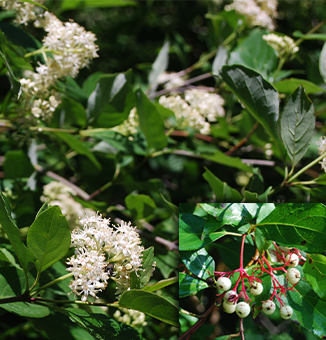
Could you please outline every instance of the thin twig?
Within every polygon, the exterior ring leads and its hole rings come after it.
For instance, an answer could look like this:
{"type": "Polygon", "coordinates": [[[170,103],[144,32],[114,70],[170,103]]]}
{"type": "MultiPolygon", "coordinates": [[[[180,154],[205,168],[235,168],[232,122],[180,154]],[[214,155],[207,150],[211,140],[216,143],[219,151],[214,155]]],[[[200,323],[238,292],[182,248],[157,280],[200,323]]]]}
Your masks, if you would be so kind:
{"type": "MultiPolygon", "coordinates": [[[[75,191],[78,196],[87,201],[90,199],[90,195],[80,188],[68,180],[57,174],[51,171],[47,171],[46,170],[45,175],[60,182],[65,184],[75,191]]],[[[36,165],[35,168],[38,172],[43,172],[44,170],[40,165],[36,165]]]]}
{"type": "Polygon", "coordinates": [[[195,324],[188,329],[185,333],[180,336],[179,340],[186,340],[190,338],[194,332],[200,328],[205,321],[208,316],[213,310],[216,306],[215,304],[219,298],[208,308],[208,309],[195,324]]]}
{"type": "Polygon", "coordinates": [[[235,151],[241,147],[241,146],[247,142],[252,135],[257,129],[259,126],[259,122],[256,122],[252,129],[249,132],[242,140],[226,152],[225,151],[225,155],[230,155],[235,151]]]}
{"type": "Polygon", "coordinates": [[[244,340],[245,340],[244,332],[243,323],[243,318],[240,318],[240,331],[241,339],[244,340]]]}

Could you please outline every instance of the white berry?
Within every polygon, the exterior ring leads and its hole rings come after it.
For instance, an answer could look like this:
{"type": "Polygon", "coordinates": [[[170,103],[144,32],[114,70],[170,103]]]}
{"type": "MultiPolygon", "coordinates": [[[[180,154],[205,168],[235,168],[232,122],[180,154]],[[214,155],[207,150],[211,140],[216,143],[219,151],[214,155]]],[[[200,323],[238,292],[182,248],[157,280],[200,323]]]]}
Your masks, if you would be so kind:
{"type": "Polygon", "coordinates": [[[262,304],[263,312],[268,315],[270,315],[275,312],[276,307],[275,303],[271,300],[267,300],[269,301],[266,301],[262,304]]]}
{"type": "Polygon", "coordinates": [[[280,310],[280,314],[283,319],[290,319],[292,317],[293,313],[293,309],[289,306],[282,306],[280,310]]]}
{"type": "Polygon", "coordinates": [[[294,268],[289,268],[291,269],[288,269],[286,276],[288,280],[289,283],[293,285],[299,282],[301,275],[298,269],[294,268]]]}
{"type": "Polygon", "coordinates": [[[235,304],[235,303],[238,299],[238,295],[235,291],[231,290],[229,291],[227,291],[224,296],[224,302],[227,304],[235,304]]]}
{"type": "Polygon", "coordinates": [[[223,303],[223,309],[226,313],[230,314],[234,313],[236,308],[236,304],[230,304],[225,301],[223,303]]]}
{"type": "Polygon", "coordinates": [[[289,267],[296,267],[299,263],[299,258],[296,254],[292,253],[286,256],[286,262],[291,261],[288,264],[289,267]]]}
{"type": "Polygon", "coordinates": [[[250,293],[255,296],[260,295],[263,291],[263,285],[259,282],[253,282],[250,287],[250,293]]]}
{"type": "Polygon", "coordinates": [[[244,318],[248,316],[250,312],[250,305],[248,303],[244,302],[239,302],[236,306],[235,310],[237,314],[240,318],[244,318]]]}
{"type": "Polygon", "coordinates": [[[224,291],[228,291],[231,287],[232,283],[230,279],[225,277],[221,277],[217,280],[216,285],[217,283],[217,288],[220,290],[224,291]]]}

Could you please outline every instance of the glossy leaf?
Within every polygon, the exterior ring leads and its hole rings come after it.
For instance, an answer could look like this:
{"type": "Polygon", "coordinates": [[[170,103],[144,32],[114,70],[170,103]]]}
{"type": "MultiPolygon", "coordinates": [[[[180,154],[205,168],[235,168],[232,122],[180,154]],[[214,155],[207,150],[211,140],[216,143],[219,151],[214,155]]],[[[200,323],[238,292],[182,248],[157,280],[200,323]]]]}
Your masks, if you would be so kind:
{"type": "Polygon", "coordinates": [[[209,214],[217,218],[217,225],[221,224],[222,226],[227,224],[235,227],[239,227],[248,223],[252,218],[256,216],[261,208],[261,206],[257,204],[248,204],[230,203],[226,203],[223,207],[221,204],[211,203],[204,203],[199,205],[209,214]]]}
{"type": "Polygon", "coordinates": [[[135,220],[136,219],[140,219],[145,218],[153,214],[156,207],[156,205],[153,199],[147,195],[141,195],[130,194],[125,198],[125,202],[127,207],[131,212],[135,220]]]}
{"type": "Polygon", "coordinates": [[[140,289],[146,286],[146,285],[149,281],[152,275],[154,268],[153,269],[154,259],[154,247],[150,247],[144,250],[142,258],[142,266],[143,270],[141,271],[136,275],[136,273],[132,271],[131,278],[131,289],[136,288],[136,289],[140,289]]]}
{"type": "Polygon", "coordinates": [[[207,283],[201,280],[195,278],[185,273],[179,273],[179,298],[187,297],[188,296],[192,294],[196,294],[199,291],[205,289],[209,287],[207,283]]]}
{"type": "Polygon", "coordinates": [[[142,312],[148,315],[164,322],[172,325],[178,328],[178,306],[172,303],[167,299],[162,296],[147,291],[141,290],[134,290],[125,291],[122,295],[119,301],[119,305],[122,307],[134,309],[142,312]]]}
{"type": "Polygon", "coordinates": [[[321,254],[312,254],[307,256],[306,262],[303,267],[304,274],[306,279],[312,287],[316,294],[322,299],[326,300],[326,257],[321,254]]]}
{"type": "Polygon", "coordinates": [[[11,218],[9,207],[6,202],[6,199],[2,193],[0,193],[0,224],[2,228],[6,234],[16,254],[19,259],[21,265],[25,272],[27,272],[34,266],[35,258],[31,251],[25,245],[22,240],[20,232],[16,225],[13,222],[11,218]]]}
{"type": "Polygon", "coordinates": [[[130,82],[131,72],[125,72],[127,73],[122,73],[110,75],[104,74],[94,78],[94,82],[89,83],[87,90],[93,89],[92,93],[89,95],[86,112],[89,123],[91,123],[102,128],[110,128],[118,125],[128,118],[130,111],[134,106],[134,94],[130,82]]]}
{"type": "Polygon", "coordinates": [[[202,237],[205,224],[205,219],[195,215],[186,213],[181,215],[179,221],[179,251],[198,250],[220,238],[228,234],[229,233],[225,231],[215,232],[208,235],[203,238],[202,237]]]}
{"type": "Polygon", "coordinates": [[[229,66],[223,66],[221,74],[222,78],[244,105],[248,111],[264,128],[266,130],[277,146],[281,154],[284,154],[284,150],[281,142],[279,139],[277,129],[277,122],[279,115],[279,100],[278,93],[274,87],[257,72],[241,65],[233,65],[229,66]]]}
{"type": "Polygon", "coordinates": [[[276,89],[281,93],[291,94],[289,93],[291,93],[300,86],[304,86],[306,93],[309,94],[324,92],[326,91],[326,90],[322,88],[311,82],[304,79],[288,78],[290,79],[285,79],[274,84],[273,84],[276,89]]]}
{"type": "Polygon", "coordinates": [[[297,90],[292,93],[285,106],[282,112],[279,123],[280,125],[280,135],[293,166],[297,164],[306,153],[308,149],[314,134],[315,120],[315,115],[313,105],[312,103],[305,93],[304,89],[301,85],[297,90]]]}
{"type": "Polygon", "coordinates": [[[167,144],[167,139],[165,135],[165,131],[164,124],[163,120],[158,111],[156,107],[147,97],[140,89],[136,93],[136,105],[139,118],[139,125],[141,130],[144,134],[146,138],[148,144],[148,148],[154,148],[159,150],[164,148],[167,144]]]}
{"type": "Polygon", "coordinates": [[[166,40],[163,45],[152,66],[152,69],[150,73],[148,78],[148,82],[149,86],[153,86],[160,75],[161,74],[166,70],[168,66],[169,54],[170,44],[168,40],[166,40]]]}
{"type": "Polygon", "coordinates": [[[210,256],[204,248],[203,248],[195,252],[180,252],[180,256],[187,269],[192,273],[200,278],[205,279],[212,275],[215,270],[215,263],[214,259],[210,256]]]}
{"type": "Polygon", "coordinates": [[[322,49],[319,60],[319,67],[320,73],[325,83],[326,83],[326,42],[325,42],[322,49]]]}
{"type": "Polygon", "coordinates": [[[58,132],[54,134],[58,137],[58,138],[64,142],[73,150],[79,154],[86,156],[99,170],[101,167],[101,165],[96,158],[92,152],[87,148],[83,142],[76,138],[76,137],[66,133],[58,132]]]}
{"type": "Polygon", "coordinates": [[[178,277],[173,277],[171,278],[167,278],[169,279],[162,280],[152,285],[148,285],[143,288],[143,290],[150,291],[148,292],[153,292],[159,290],[176,283],[178,282],[178,277]]]}
{"type": "Polygon", "coordinates": [[[144,340],[144,338],[132,327],[119,322],[103,314],[99,314],[91,313],[85,310],[77,308],[67,308],[63,310],[58,310],[62,313],[68,316],[70,320],[77,324],[85,330],[90,334],[96,339],[101,340],[106,340],[110,339],[115,340],[129,340],[133,339],[138,340],[144,340]]]}
{"type": "Polygon", "coordinates": [[[276,68],[277,62],[277,57],[274,49],[270,46],[267,43],[262,37],[267,33],[259,29],[254,29],[247,38],[246,38],[231,52],[230,57],[228,64],[230,65],[235,64],[239,64],[253,69],[257,71],[262,73],[263,76],[265,76],[276,68]]]}
{"type": "Polygon", "coordinates": [[[242,195],[235,189],[231,187],[225,182],[223,182],[213,174],[210,170],[206,168],[206,170],[204,174],[203,173],[203,178],[208,182],[214,193],[216,197],[215,200],[218,202],[238,202],[242,201],[242,195]]]}
{"type": "MultiPolygon", "coordinates": [[[[23,270],[12,267],[8,267],[6,268],[0,268],[0,299],[18,297],[24,293],[24,290],[27,284],[26,280],[26,276],[23,270]]],[[[18,302],[2,303],[0,307],[12,313],[22,316],[36,318],[41,318],[49,314],[49,310],[47,307],[25,302],[26,301],[16,301],[18,302]]]]}
{"type": "Polygon", "coordinates": [[[219,73],[222,68],[226,63],[228,56],[227,50],[221,45],[220,45],[217,50],[217,52],[213,62],[212,69],[212,73],[215,74],[219,74],[219,73]]]}
{"type": "Polygon", "coordinates": [[[37,269],[40,273],[62,258],[67,252],[71,243],[70,231],[68,223],[58,206],[54,206],[39,214],[31,226],[27,236],[27,246],[33,253],[37,259],[36,264],[37,269]]]}
{"type": "Polygon", "coordinates": [[[326,207],[322,204],[287,203],[276,205],[275,209],[266,217],[255,226],[260,229],[267,240],[272,240],[286,246],[291,246],[309,252],[319,252],[324,251],[326,240],[326,207]]]}
{"type": "Polygon", "coordinates": [[[293,308],[294,312],[292,319],[297,320],[299,324],[313,332],[317,336],[321,338],[326,336],[326,301],[320,298],[313,290],[307,282],[300,280],[298,284],[294,287],[297,291],[292,292],[288,292],[288,304],[293,308]]]}

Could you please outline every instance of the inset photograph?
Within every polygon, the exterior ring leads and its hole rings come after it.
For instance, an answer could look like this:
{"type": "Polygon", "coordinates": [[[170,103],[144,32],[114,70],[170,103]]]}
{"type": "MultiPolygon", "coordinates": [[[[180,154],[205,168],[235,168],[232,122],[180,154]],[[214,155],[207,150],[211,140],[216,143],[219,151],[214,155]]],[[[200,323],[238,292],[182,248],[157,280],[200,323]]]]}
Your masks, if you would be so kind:
{"type": "Polygon", "coordinates": [[[326,205],[318,203],[285,203],[281,204],[267,203],[260,204],[248,203],[204,203],[200,204],[180,204],[180,263],[179,267],[180,329],[180,340],[213,339],[225,340],[233,338],[238,339],[317,339],[326,337],[326,259],[325,255],[326,235],[326,205]]]}

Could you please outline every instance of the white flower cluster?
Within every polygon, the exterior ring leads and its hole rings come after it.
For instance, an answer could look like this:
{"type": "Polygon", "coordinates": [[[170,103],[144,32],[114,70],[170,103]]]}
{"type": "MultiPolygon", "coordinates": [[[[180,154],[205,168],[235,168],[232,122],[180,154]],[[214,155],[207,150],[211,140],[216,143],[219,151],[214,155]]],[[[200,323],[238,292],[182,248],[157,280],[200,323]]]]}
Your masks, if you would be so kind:
{"type": "MultiPolygon", "coordinates": [[[[41,202],[47,202],[52,205],[58,205],[65,216],[68,222],[71,229],[73,229],[78,226],[81,226],[80,217],[85,215],[85,208],[79,203],[75,201],[71,195],[76,195],[76,193],[73,189],[66,185],[60,182],[53,181],[43,186],[43,194],[41,197],[41,202]]],[[[91,214],[92,210],[86,208],[86,214],[91,214]]]]}
{"type": "MultiPolygon", "coordinates": [[[[7,10],[11,11],[15,11],[16,18],[15,21],[16,23],[21,24],[27,25],[29,21],[35,21],[40,13],[42,13],[42,8],[31,3],[19,1],[9,0],[0,0],[0,6],[7,10]]],[[[34,1],[41,4],[45,4],[45,0],[37,0],[39,1],[34,1]]]]}
{"type": "Polygon", "coordinates": [[[174,88],[181,87],[185,85],[185,80],[184,78],[179,76],[178,73],[172,72],[162,72],[157,79],[157,84],[163,84],[164,88],[168,90],[172,90],[174,88]]]}
{"type": "Polygon", "coordinates": [[[117,286],[117,290],[116,294],[119,295],[126,290],[130,289],[130,276],[131,272],[137,273],[141,270],[142,262],[141,258],[144,248],[140,245],[141,241],[137,232],[130,222],[126,223],[122,220],[119,226],[110,226],[110,219],[106,219],[99,215],[93,215],[93,216],[82,219],[83,228],[78,228],[72,231],[72,242],[71,246],[75,248],[75,255],[70,258],[66,264],[72,266],[66,270],[73,272],[74,279],[69,286],[75,295],[82,295],[82,301],[87,301],[89,295],[97,298],[96,294],[105,289],[110,278],[116,282],[117,286]]]}
{"type": "Polygon", "coordinates": [[[135,328],[142,327],[147,325],[147,323],[145,320],[145,314],[136,310],[129,309],[125,308],[120,308],[113,315],[116,320],[130,326],[135,328]]]}
{"type": "MultiPolygon", "coordinates": [[[[326,136],[322,136],[317,143],[319,152],[320,155],[324,154],[326,151],[326,136]]],[[[320,163],[323,170],[326,172],[326,157],[324,157],[320,163]]]]}
{"type": "Polygon", "coordinates": [[[278,3],[277,0],[234,0],[232,4],[225,6],[225,10],[234,10],[240,14],[244,15],[250,25],[254,26],[258,26],[265,27],[271,30],[275,29],[275,25],[274,21],[277,16],[277,7],[278,3]]]}
{"type": "Polygon", "coordinates": [[[136,108],[133,108],[130,112],[128,117],[123,123],[119,125],[114,127],[112,130],[120,133],[126,136],[132,135],[136,133],[137,133],[137,128],[139,124],[139,121],[136,108]]]}
{"type": "Polygon", "coordinates": [[[279,36],[273,33],[267,35],[263,35],[263,39],[273,48],[277,51],[278,55],[280,56],[284,54],[289,54],[293,55],[297,52],[299,51],[299,47],[295,45],[293,39],[287,36],[279,36]]]}
{"type": "Polygon", "coordinates": [[[26,23],[29,21],[34,21],[34,26],[44,29],[47,34],[43,40],[43,47],[32,54],[42,54],[46,64],[39,63],[34,72],[26,71],[24,77],[20,81],[24,95],[24,103],[27,113],[32,113],[32,117],[45,119],[50,118],[57,107],[60,103],[60,94],[53,88],[57,80],[62,79],[67,76],[76,77],[80,69],[88,65],[91,59],[98,57],[98,47],[95,43],[96,39],[95,35],[77,24],[71,21],[63,23],[53,14],[47,11],[40,10],[39,7],[28,3],[17,1],[0,1],[0,5],[7,9],[15,9],[17,14],[17,23],[26,23]],[[24,19],[20,19],[23,15],[24,19]],[[51,53],[50,57],[47,53],[51,53]]]}
{"type": "Polygon", "coordinates": [[[202,90],[193,89],[185,91],[185,100],[180,95],[167,97],[165,96],[160,97],[159,103],[165,107],[171,110],[175,113],[178,127],[184,127],[188,126],[193,128],[201,133],[206,135],[210,133],[210,126],[209,122],[215,122],[217,117],[224,117],[225,112],[222,106],[224,102],[223,98],[216,94],[202,90]]]}

